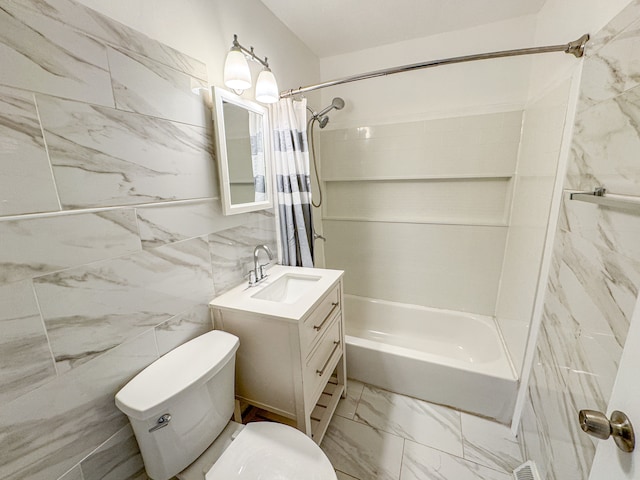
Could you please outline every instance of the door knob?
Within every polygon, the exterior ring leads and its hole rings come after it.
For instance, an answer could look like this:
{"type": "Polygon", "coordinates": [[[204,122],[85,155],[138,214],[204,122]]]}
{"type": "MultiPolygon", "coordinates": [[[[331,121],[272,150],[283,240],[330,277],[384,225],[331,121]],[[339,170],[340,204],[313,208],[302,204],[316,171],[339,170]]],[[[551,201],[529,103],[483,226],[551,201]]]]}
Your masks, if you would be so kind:
{"type": "Polygon", "coordinates": [[[626,414],[619,411],[613,411],[610,420],[602,413],[594,410],[581,410],[579,413],[579,422],[581,427],[584,432],[597,438],[605,440],[612,436],[618,448],[625,452],[633,452],[635,445],[635,437],[633,428],[626,414]]]}

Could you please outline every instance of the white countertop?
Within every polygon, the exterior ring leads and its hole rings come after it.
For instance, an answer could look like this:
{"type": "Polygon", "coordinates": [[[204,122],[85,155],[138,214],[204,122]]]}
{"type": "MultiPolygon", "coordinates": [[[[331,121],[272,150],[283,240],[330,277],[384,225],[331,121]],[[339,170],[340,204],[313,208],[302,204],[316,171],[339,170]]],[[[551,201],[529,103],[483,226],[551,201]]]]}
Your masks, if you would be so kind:
{"type": "Polygon", "coordinates": [[[282,318],[294,321],[299,321],[309,312],[313,309],[326,292],[330,290],[340,279],[344,272],[340,270],[298,267],[276,265],[267,270],[268,277],[257,285],[249,287],[247,281],[217,297],[209,303],[210,308],[222,309],[247,312],[264,316],[282,318]],[[254,298],[253,296],[279,279],[286,274],[305,275],[316,277],[320,277],[311,289],[303,294],[295,303],[286,303],[254,298]]]}

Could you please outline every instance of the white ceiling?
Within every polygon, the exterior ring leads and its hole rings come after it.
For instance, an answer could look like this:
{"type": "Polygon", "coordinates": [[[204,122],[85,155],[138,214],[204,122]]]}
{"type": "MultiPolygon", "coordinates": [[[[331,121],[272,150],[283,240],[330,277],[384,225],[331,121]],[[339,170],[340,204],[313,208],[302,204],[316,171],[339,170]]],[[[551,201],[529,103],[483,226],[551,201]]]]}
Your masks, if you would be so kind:
{"type": "Polygon", "coordinates": [[[320,58],[406,40],[424,37],[439,33],[457,30],[536,13],[540,10],[546,0],[260,0],[320,58]]]}

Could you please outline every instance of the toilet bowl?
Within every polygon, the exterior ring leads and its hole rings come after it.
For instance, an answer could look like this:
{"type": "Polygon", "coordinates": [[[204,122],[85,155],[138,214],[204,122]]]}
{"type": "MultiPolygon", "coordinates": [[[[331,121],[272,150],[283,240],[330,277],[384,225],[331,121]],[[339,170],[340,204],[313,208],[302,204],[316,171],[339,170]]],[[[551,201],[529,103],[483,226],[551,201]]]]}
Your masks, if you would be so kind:
{"type": "Polygon", "coordinates": [[[313,441],[301,432],[289,426],[267,422],[251,423],[245,426],[230,421],[234,405],[234,378],[235,356],[239,343],[237,337],[222,331],[212,331],[194,339],[173,350],[143,370],[116,394],[116,406],[128,416],[137,439],[148,475],[154,480],[168,480],[174,476],[186,480],[275,480],[298,479],[319,480],[337,480],[336,475],[327,457],[313,441]]]}

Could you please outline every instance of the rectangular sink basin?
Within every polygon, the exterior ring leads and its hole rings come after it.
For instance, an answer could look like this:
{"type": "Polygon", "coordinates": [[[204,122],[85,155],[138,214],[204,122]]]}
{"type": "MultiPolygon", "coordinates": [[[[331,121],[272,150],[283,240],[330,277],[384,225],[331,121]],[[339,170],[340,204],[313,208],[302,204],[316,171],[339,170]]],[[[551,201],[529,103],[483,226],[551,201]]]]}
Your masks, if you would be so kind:
{"type": "Polygon", "coordinates": [[[313,287],[317,281],[323,277],[288,273],[280,277],[272,284],[266,286],[252,296],[252,298],[282,303],[293,304],[303,295],[313,287]]]}

